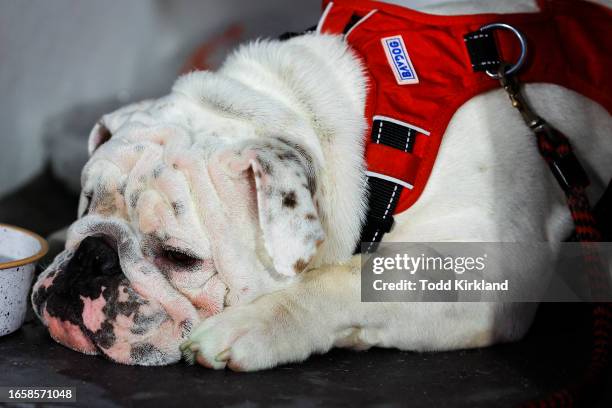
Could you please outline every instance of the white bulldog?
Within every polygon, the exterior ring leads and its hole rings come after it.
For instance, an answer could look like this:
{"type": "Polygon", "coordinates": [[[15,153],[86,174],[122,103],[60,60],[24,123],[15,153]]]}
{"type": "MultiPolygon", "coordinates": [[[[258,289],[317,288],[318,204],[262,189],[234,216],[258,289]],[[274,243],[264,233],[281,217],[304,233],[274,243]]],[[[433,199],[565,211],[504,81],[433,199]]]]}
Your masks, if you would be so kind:
{"type": "MultiPolygon", "coordinates": [[[[83,171],[79,218],[70,229],[66,249],[40,277],[33,293],[33,305],[55,339],[84,353],[103,353],[115,361],[134,364],[166,364],[180,360],[181,349],[187,359],[215,369],[259,370],[302,360],[335,347],[365,349],[374,346],[419,351],[434,351],[479,347],[520,339],[530,326],[537,304],[503,303],[364,303],[360,301],[360,257],[353,255],[366,210],[363,145],[366,81],[359,61],[341,37],[311,33],[283,41],[258,41],[245,45],[230,56],[218,72],[194,72],[179,78],[168,96],[127,106],[102,118],[88,139],[91,157],[83,171]]],[[[395,227],[383,240],[394,242],[471,241],[483,242],[548,241],[552,250],[572,231],[572,223],[563,193],[535,148],[532,135],[501,90],[474,97],[457,111],[448,128],[429,182],[417,203],[395,218],[395,227]]],[[[592,180],[591,197],[595,201],[612,175],[612,120],[604,108],[582,96],[556,85],[536,84],[526,86],[526,95],[537,112],[571,139],[592,180]]],[[[436,8],[440,14],[491,11],[517,12],[538,10],[532,1],[508,1],[436,8]]],[[[524,265],[518,280],[538,286],[538,255],[529,253],[512,254],[524,265]]]]}

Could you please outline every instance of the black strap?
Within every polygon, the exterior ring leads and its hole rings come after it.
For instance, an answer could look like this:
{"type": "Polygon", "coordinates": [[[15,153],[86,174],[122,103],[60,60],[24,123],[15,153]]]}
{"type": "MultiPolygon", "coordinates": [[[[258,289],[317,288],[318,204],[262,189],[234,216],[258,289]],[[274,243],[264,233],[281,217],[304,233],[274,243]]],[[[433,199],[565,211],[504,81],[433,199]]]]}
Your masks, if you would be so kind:
{"type": "Polygon", "coordinates": [[[393,213],[397,204],[400,195],[404,187],[392,182],[373,177],[368,177],[368,212],[365,224],[362,230],[361,237],[355,250],[355,253],[369,253],[376,250],[385,233],[390,231],[394,223],[393,213]]]}
{"type": "MultiPolygon", "coordinates": [[[[369,175],[367,188],[368,194],[368,211],[365,223],[363,227],[361,236],[354,253],[369,253],[376,250],[385,233],[390,231],[394,223],[393,215],[401,194],[405,187],[392,181],[369,175]]],[[[412,152],[416,138],[417,132],[413,129],[391,121],[375,117],[370,137],[372,142],[382,144],[406,152],[412,152]]]]}
{"type": "Polygon", "coordinates": [[[387,120],[375,118],[373,122],[371,138],[373,142],[383,144],[405,152],[412,152],[414,147],[417,132],[413,129],[387,120]]]}
{"type": "Polygon", "coordinates": [[[364,17],[354,13],[353,13],[347,24],[345,26],[343,30],[343,34],[345,34],[358,22],[364,17]]]}
{"type": "Polygon", "coordinates": [[[489,30],[471,32],[465,35],[464,39],[471,62],[472,68],[474,72],[483,72],[488,70],[492,72],[496,72],[501,62],[498,50],[493,31],[489,30]]]}
{"type": "Polygon", "coordinates": [[[305,30],[301,32],[286,32],[280,35],[278,38],[280,41],[284,41],[297,36],[303,35],[312,32],[316,31],[317,25],[310,27],[305,30]]]}
{"type": "MultiPolygon", "coordinates": [[[[284,41],[294,37],[316,31],[317,26],[315,25],[301,32],[286,32],[282,34],[278,37],[279,40],[284,41]]],[[[363,18],[363,17],[357,14],[353,13],[350,18],[343,30],[343,34],[346,34],[357,22],[363,18]]]]}

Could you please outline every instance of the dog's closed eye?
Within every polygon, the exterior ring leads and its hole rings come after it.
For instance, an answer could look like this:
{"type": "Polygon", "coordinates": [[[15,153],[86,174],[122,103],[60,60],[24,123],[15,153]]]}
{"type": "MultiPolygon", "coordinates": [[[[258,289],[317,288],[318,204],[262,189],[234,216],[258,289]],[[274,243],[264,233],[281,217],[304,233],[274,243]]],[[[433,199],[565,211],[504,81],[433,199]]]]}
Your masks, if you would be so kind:
{"type": "Polygon", "coordinates": [[[167,249],[163,251],[162,256],[168,261],[181,266],[186,267],[193,266],[201,260],[188,254],[175,250],[167,249]]]}

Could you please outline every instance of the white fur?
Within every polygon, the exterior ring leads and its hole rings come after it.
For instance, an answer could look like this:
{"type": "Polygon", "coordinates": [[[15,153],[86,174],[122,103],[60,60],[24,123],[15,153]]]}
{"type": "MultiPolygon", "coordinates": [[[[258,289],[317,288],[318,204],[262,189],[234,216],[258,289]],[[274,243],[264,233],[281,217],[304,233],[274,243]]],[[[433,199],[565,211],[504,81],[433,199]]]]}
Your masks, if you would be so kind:
{"type": "MultiPolygon", "coordinates": [[[[152,127],[148,121],[170,123],[175,131],[169,141],[186,131],[188,142],[171,157],[199,157],[206,165],[191,162],[181,168],[188,178],[193,197],[190,243],[217,262],[219,277],[229,289],[229,307],[206,320],[194,330],[185,346],[186,355],[208,367],[256,370],[303,359],[336,346],[361,349],[373,346],[394,347],[409,350],[445,350],[483,346],[519,339],[528,330],[536,306],[532,304],[476,303],[360,303],[360,258],[351,256],[365,208],[362,140],[365,124],[362,118],[366,87],[361,67],[344,42],[333,36],[307,35],[284,42],[260,41],[243,47],[230,57],[218,73],[194,73],[180,79],[168,98],[171,107],[154,103],[140,121],[152,127]],[[325,239],[305,272],[293,277],[273,272],[281,265],[268,236],[257,229],[257,217],[247,210],[234,207],[255,202],[244,182],[221,168],[245,168],[243,159],[252,145],[281,137],[301,146],[310,156],[318,185],[314,197],[325,239]]],[[[397,216],[395,229],[384,237],[386,241],[549,241],[553,250],[572,228],[563,195],[537,151],[532,136],[501,90],[474,97],[459,109],[448,126],[433,172],[421,197],[413,207],[397,216]]],[[[525,91],[535,110],[571,138],[581,160],[585,162],[594,183],[591,193],[595,200],[612,174],[611,119],[603,107],[559,86],[532,83],[525,91]]],[[[538,254],[528,252],[513,254],[524,266],[518,279],[538,285],[538,275],[531,273],[538,265],[538,254]]],[[[137,143],[133,115],[112,128],[113,139],[125,139],[127,143],[137,143]]],[[[496,12],[536,11],[532,1],[497,2],[496,12]]],[[[475,2],[453,8],[454,2],[434,11],[448,14],[484,9],[489,2],[475,2]]],[[[288,223],[280,227],[289,242],[286,253],[305,251],[291,243],[295,232],[288,223]]],[[[102,145],[91,160],[105,154],[102,145]]],[[[125,218],[134,223],[140,215],[131,214],[125,218]]],[[[122,172],[134,172],[132,163],[122,172]]]]}
{"type": "MultiPolygon", "coordinates": [[[[393,303],[389,304],[363,303],[359,301],[359,262],[355,259],[351,265],[319,268],[307,274],[300,283],[283,291],[263,297],[250,304],[231,308],[205,321],[191,336],[193,350],[199,354],[201,363],[216,368],[229,367],[240,370],[250,370],[270,367],[283,362],[301,360],[316,352],[324,352],[334,346],[365,348],[372,346],[395,347],[411,350],[440,350],[484,346],[499,342],[519,339],[530,325],[536,305],[481,303],[446,304],[393,303]],[[235,339],[236,330],[242,335],[235,339]]],[[[501,90],[474,97],[458,110],[447,129],[437,162],[424,193],[413,207],[396,217],[396,228],[385,237],[385,241],[551,241],[551,245],[563,239],[572,227],[563,195],[537,152],[530,133],[501,90]]],[[[612,145],[608,139],[612,126],[608,113],[601,107],[581,96],[556,85],[528,85],[526,92],[535,110],[572,139],[580,158],[588,162],[594,184],[591,190],[594,199],[599,194],[612,173],[612,165],[606,158],[612,154],[612,145]]],[[[434,11],[443,14],[491,11],[517,12],[538,10],[532,1],[467,4],[440,6],[434,11]]],[[[528,280],[538,254],[517,254],[525,263],[524,275],[528,280]]]]}

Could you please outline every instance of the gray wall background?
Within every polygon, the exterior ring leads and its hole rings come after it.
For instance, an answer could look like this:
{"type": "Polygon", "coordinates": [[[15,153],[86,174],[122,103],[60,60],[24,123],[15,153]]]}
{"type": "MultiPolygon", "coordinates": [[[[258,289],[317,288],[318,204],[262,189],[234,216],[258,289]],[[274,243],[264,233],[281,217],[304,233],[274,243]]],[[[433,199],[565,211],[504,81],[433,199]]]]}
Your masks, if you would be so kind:
{"type": "Polygon", "coordinates": [[[124,1],[120,0],[0,0],[0,196],[14,189],[41,170],[48,156],[47,139],[64,136],[56,132],[82,132],[82,144],[89,129],[100,114],[134,99],[162,94],[168,90],[187,56],[199,43],[234,21],[243,22],[247,25],[247,37],[257,35],[274,35],[285,27],[305,28],[319,16],[319,2],[314,0],[297,2],[277,0],[242,1],[152,0],[124,1]]]}
{"type": "MultiPolygon", "coordinates": [[[[99,116],[133,100],[160,95],[168,91],[185,59],[201,42],[222,31],[232,22],[242,22],[245,27],[244,39],[260,36],[275,36],[286,31],[298,31],[316,23],[320,13],[320,0],[103,0],[0,0],[0,196],[12,191],[40,171],[52,156],[55,172],[68,181],[73,189],[78,189],[78,176],[85,153],[86,135],[99,116]]],[[[417,8],[442,0],[403,0],[412,7],[417,8]]],[[[489,5],[500,0],[488,0],[489,5]]]]}

